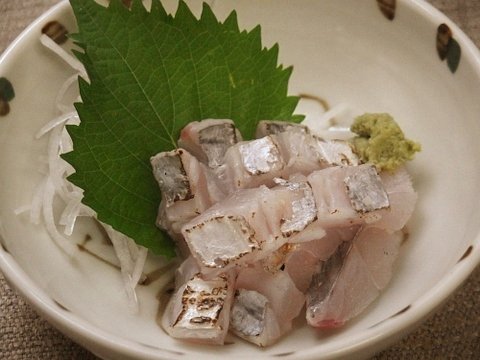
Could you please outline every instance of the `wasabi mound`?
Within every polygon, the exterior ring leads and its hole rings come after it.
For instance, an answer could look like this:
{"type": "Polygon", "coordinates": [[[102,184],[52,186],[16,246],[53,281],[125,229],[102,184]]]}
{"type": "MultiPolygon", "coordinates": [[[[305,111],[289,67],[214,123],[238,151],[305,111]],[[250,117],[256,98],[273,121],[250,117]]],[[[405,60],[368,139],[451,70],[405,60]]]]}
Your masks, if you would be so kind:
{"type": "Polygon", "coordinates": [[[415,153],[421,150],[421,145],[418,143],[405,138],[403,131],[390,115],[386,113],[367,113],[356,118],[351,127],[351,131],[358,135],[354,137],[351,141],[355,151],[362,161],[371,163],[381,170],[394,170],[407,161],[413,159],[415,153]]]}

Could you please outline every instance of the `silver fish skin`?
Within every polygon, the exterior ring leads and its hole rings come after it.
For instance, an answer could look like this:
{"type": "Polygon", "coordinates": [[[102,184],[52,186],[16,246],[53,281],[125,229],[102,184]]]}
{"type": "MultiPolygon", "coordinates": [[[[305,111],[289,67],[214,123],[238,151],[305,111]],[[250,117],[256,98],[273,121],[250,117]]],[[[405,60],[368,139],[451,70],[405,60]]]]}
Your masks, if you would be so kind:
{"type": "Polygon", "coordinates": [[[159,185],[164,200],[167,206],[171,206],[177,201],[182,201],[191,199],[194,195],[192,189],[184,164],[184,157],[189,155],[182,150],[178,149],[170,152],[163,152],[151,157],[150,161],[153,169],[153,174],[159,185]]]}
{"type": "Polygon", "coordinates": [[[360,161],[358,157],[354,152],[351,146],[348,141],[338,140],[327,140],[316,138],[317,142],[316,150],[322,162],[328,166],[356,166],[360,164],[360,161]]]}
{"type": "Polygon", "coordinates": [[[214,205],[200,215],[194,218],[183,226],[182,233],[191,252],[197,261],[203,275],[210,277],[215,276],[224,271],[247,261],[253,257],[253,253],[262,247],[262,242],[271,235],[269,229],[265,225],[267,221],[261,208],[261,202],[268,194],[270,190],[264,186],[259,188],[241,190],[214,205]]]}
{"type": "Polygon", "coordinates": [[[362,213],[366,213],[371,211],[388,208],[390,205],[388,196],[383,186],[382,181],[374,166],[364,167],[361,171],[357,171],[346,177],[344,181],[350,201],[354,210],[362,213]]]}
{"type": "Polygon", "coordinates": [[[296,173],[300,173],[306,176],[313,171],[335,166],[355,166],[360,164],[358,157],[353,151],[348,142],[340,140],[325,140],[307,132],[298,131],[293,128],[272,136],[279,145],[281,154],[286,164],[282,171],[281,176],[287,178],[296,173]]]}
{"type": "Polygon", "coordinates": [[[372,165],[366,164],[357,166],[336,166],[313,172],[306,178],[312,187],[318,212],[317,213],[317,222],[326,229],[339,226],[351,226],[356,224],[369,223],[373,223],[379,221],[382,216],[381,210],[389,207],[388,199],[388,195],[377,175],[375,170],[372,165]],[[373,188],[379,195],[372,199],[369,198],[370,194],[365,191],[366,188],[373,188]],[[368,203],[368,206],[361,201],[368,203]],[[351,186],[347,185],[352,182],[351,186]]]}
{"type": "Polygon", "coordinates": [[[305,299],[304,295],[297,289],[287,273],[280,271],[273,274],[265,270],[258,264],[239,270],[236,283],[236,298],[232,307],[230,329],[235,334],[242,338],[259,346],[267,346],[273,344],[292,329],[292,322],[299,314],[304,305],[305,299]]]}
{"type": "Polygon", "coordinates": [[[291,130],[307,133],[310,133],[309,128],[303,125],[286,121],[272,120],[261,120],[258,124],[256,129],[255,136],[258,139],[270,135],[275,135],[286,131],[291,130]]]}
{"type": "MultiPolygon", "coordinates": [[[[183,226],[182,233],[192,254],[198,262],[203,275],[207,277],[214,276],[227,269],[240,265],[255,262],[267,257],[302,231],[312,219],[299,213],[298,205],[305,196],[305,189],[303,185],[297,189],[292,189],[286,186],[280,186],[270,189],[265,186],[252,189],[242,189],[216,204],[183,226]],[[286,223],[288,228],[282,227],[286,223]]],[[[314,205],[310,204],[303,209],[305,213],[310,212],[314,205]]]]}
{"type": "Polygon", "coordinates": [[[393,266],[399,252],[399,248],[404,235],[399,231],[392,233],[370,226],[366,226],[358,231],[353,240],[342,243],[334,254],[327,261],[319,263],[317,271],[313,275],[306,297],[307,311],[306,315],[309,325],[321,328],[333,328],[341,326],[359,314],[373,302],[390,280],[393,266]]]}
{"type": "Polygon", "coordinates": [[[212,168],[215,168],[222,164],[224,156],[228,148],[240,141],[242,141],[242,137],[232,120],[226,119],[204,119],[206,120],[192,122],[182,129],[178,143],[180,147],[185,148],[202,162],[212,168]]]}
{"type": "MultiPolygon", "coordinates": [[[[233,301],[234,287],[234,277],[232,273],[222,275],[209,280],[204,280],[199,273],[192,274],[192,263],[190,262],[180,275],[177,273],[176,283],[181,283],[186,275],[192,276],[178,287],[168,303],[162,318],[162,326],[169,335],[175,338],[197,343],[221,345],[224,341],[228,328],[231,305],[233,301]]],[[[191,261],[187,259],[186,262],[191,261]]]]}
{"type": "Polygon", "coordinates": [[[223,192],[212,179],[212,175],[207,167],[199,162],[187,151],[183,149],[178,149],[173,151],[160,153],[151,158],[154,175],[158,182],[162,195],[162,199],[158,209],[157,226],[167,231],[172,238],[177,241],[179,248],[184,256],[188,256],[188,248],[185,244],[180,232],[183,225],[208,208],[214,203],[225,197],[223,192]]]}
{"type": "Polygon", "coordinates": [[[274,186],[273,178],[279,176],[284,166],[284,161],[281,155],[278,145],[272,137],[268,136],[263,138],[249,141],[240,142],[228,149],[225,155],[223,164],[214,171],[222,183],[226,193],[230,194],[240,189],[257,187],[261,185],[274,186]]]}
{"type": "Polygon", "coordinates": [[[354,237],[360,226],[353,227],[345,227],[330,229],[319,234],[317,239],[306,242],[295,244],[294,250],[289,253],[284,260],[284,271],[287,272],[297,288],[304,293],[305,293],[311,283],[313,274],[317,272],[319,261],[325,261],[331,257],[335,252],[340,244],[345,241],[349,241],[354,237]]]}
{"type": "Polygon", "coordinates": [[[268,310],[272,311],[271,309],[267,309],[268,305],[268,300],[264,295],[252,290],[238,289],[235,294],[233,305],[231,309],[230,320],[230,329],[237,333],[246,337],[253,336],[258,336],[264,333],[266,318],[272,314],[266,314],[268,310]]]}
{"type": "Polygon", "coordinates": [[[214,170],[225,192],[230,194],[240,189],[265,185],[270,187],[274,186],[273,178],[278,177],[287,179],[294,174],[300,173],[306,176],[313,171],[334,166],[342,166],[359,165],[359,160],[347,142],[338,140],[323,140],[309,133],[305,127],[295,124],[280,122],[281,126],[275,125],[278,132],[255,140],[240,142],[230,147],[225,154],[223,164],[214,170]],[[282,125],[286,131],[280,131],[282,125]]]}
{"type": "Polygon", "coordinates": [[[285,219],[280,228],[284,236],[288,237],[303,230],[317,218],[317,210],[311,186],[306,182],[293,182],[278,178],[274,179],[274,180],[278,185],[287,187],[291,191],[300,195],[292,200],[291,205],[292,212],[291,217],[285,219]]]}

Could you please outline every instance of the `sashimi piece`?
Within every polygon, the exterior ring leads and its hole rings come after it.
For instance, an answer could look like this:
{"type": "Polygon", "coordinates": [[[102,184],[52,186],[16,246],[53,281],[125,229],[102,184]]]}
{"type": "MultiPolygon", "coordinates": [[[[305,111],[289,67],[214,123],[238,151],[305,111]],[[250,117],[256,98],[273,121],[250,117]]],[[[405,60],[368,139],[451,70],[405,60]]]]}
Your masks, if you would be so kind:
{"type": "Polygon", "coordinates": [[[215,275],[237,265],[256,260],[281,247],[288,240],[281,234],[280,225],[285,213],[286,208],[290,202],[290,191],[284,188],[274,191],[262,186],[258,188],[241,190],[213,206],[186,224],[182,229],[182,233],[191,252],[198,262],[201,269],[202,274],[209,276],[215,275]]]}
{"type": "Polygon", "coordinates": [[[260,260],[268,256],[287,242],[290,238],[295,239],[309,224],[315,220],[316,210],[310,186],[305,183],[296,183],[281,181],[283,185],[270,189],[264,186],[257,188],[240,190],[210,208],[186,224],[182,229],[182,233],[191,252],[199,263],[202,274],[210,276],[237,265],[260,260]]]}
{"type": "Polygon", "coordinates": [[[177,289],[170,299],[162,318],[162,326],[171,337],[198,343],[222,345],[227,332],[234,291],[234,276],[230,274],[224,274],[209,280],[204,280],[199,273],[195,262],[188,258],[180,267],[176,277],[177,289]]]}
{"type": "Polygon", "coordinates": [[[280,229],[283,235],[288,237],[292,235],[300,232],[303,230],[317,218],[317,210],[312,190],[310,186],[307,182],[293,182],[276,178],[278,179],[274,179],[277,184],[288,188],[294,197],[292,199],[290,204],[291,212],[290,216],[283,219],[280,229]]]}
{"type": "Polygon", "coordinates": [[[379,221],[375,223],[375,226],[391,231],[397,231],[403,228],[413,213],[418,196],[413,187],[411,179],[405,167],[401,167],[393,172],[384,171],[379,174],[389,197],[390,207],[387,209],[379,211],[382,217],[379,221]]]}
{"type": "Polygon", "coordinates": [[[274,186],[273,179],[279,177],[286,179],[297,173],[308,175],[313,171],[333,166],[341,166],[358,165],[359,161],[348,142],[337,140],[323,140],[311,134],[302,126],[294,124],[273,122],[268,125],[274,129],[271,134],[255,140],[240,142],[232,146],[226,151],[222,165],[215,169],[215,173],[220,181],[225,193],[232,193],[239,189],[256,187],[261,185],[274,186]]]}
{"type": "Polygon", "coordinates": [[[307,322],[312,326],[322,328],[329,328],[342,326],[346,322],[360,313],[372,302],[377,298],[380,292],[389,282],[394,261],[396,259],[403,236],[400,231],[392,234],[380,229],[372,227],[366,227],[358,232],[353,241],[342,243],[334,254],[326,262],[320,262],[318,270],[313,274],[311,283],[307,291],[306,299],[307,307],[307,322]]]}
{"type": "Polygon", "coordinates": [[[254,189],[246,189],[236,193],[216,204],[200,215],[193,219],[182,228],[182,233],[191,252],[198,262],[203,274],[218,274],[223,271],[247,260],[255,250],[259,250],[263,241],[273,236],[266,225],[266,220],[262,211],[260,202],[270,191],[266,186],[254,189]]]}
{"type": "Polygon", "coordinates": [[[240,141],[242,141],[242,137],[232,120],[224,119],[207,119],[199,122],[197,121],[190,123],[182,129],[178,143],[179,147],[186,149],[200,161],[212,168],[217,167],[223,163],[224,156],[228,148],[240,141]]]}
{"type": "Polygon", "coordinates": [[[226,153],[224,159],[224,163],[215,170],[218,177],[222,181],[224,188],[227,193],[231,193],[239,189],[250,188],[256,187],[261,185],[274,186],[273,178],[278,177],[285,164],[280,152],[278,145],[272,136],[267,136],[259,139],[241,142],[229,148],[226,153]]]}
{"type": "Polygon", "coordinates": [[[257,139],[266,136],[270,135],[274,135],[290,130],[300,131],[301,132],[308,133],[310,132],[307,126],[295,123],[285,121],[271,120],[263,120],[258,123],[256,130],[255,136],[257,139]]]}
{"type": "Polygon", "coordinates": [[[381,216],[378,211],[389,207],[388,195],[374,166],[366,164],[364,165],[343,167],[343,166],[332,167],[311,173],[307,178],[313,190],[318,213],[317,212],[318,223],[327,228],[342,226],[349,226],[364,223],[371,223],[379,220],[381,216]]]}
{"type": "Polygon", "coordinates": [[[295,129],[291,129],[273,136],[278,143],[283,157],[286,164],[282,172],[282,176],[286,178],[293,174],[298,172],[307,175],[316,170],[334,166],[353,166],[359,164],[359,160],[348,142],[339,140],[325,140],[318,137],[307,132],[302,132],[295,129]]]}
{"type": "Polygon", "coordinates": [[[236,283],[236,293],[231,312],[230,330],[237,335],[260,346],[266,346],[275,342],[282,336],[292,329],[292,320],[297,317],[304,305],[305,297],[295,286],[288,274],[283,271],[279,271],[274,274],[264,270],[261,266],[256,265],[245,268],[239,271],[236,283]]]}
{"type": "Polygon", "coordinates": [[[180,233],[181,227],[187,222],[205,210],[225,196],[221,190],[217,187],[215,182],[211,180],[211,175],[206,167],[184,149],[178,149],[173,151],[160,153],[151,158],[153,173],[159,185],[162,196],[157,219],[157,225],[168,232],[172,237],[178,241],[180,248],[184,253],[185,247],[182,243],[182,239],[180,233]]]}
{"type": "Polygon", "coordinates": [[[353,226],[351,227],[330,229],[320,235],[318,239],[298,244],[295,244],[294,250],[288,253],[284,260],[285,270],[289,275],[296,286],[300,291],[305,292],[309,286],[311,282],[313,274],[317,271],[319,261],[327,261],[337,249],[340,244],[345,241],[352,241],[360,226],[353,226]]]}
{"type": "MultiPolygon", "coordinates": [[[[264,136],[273,135],[281,146],[283,155],[289,165],[294,167],[299,166],[298,161],[303,161],[307,160],[310,166],[314,166],[309,172],[315,169],[315,163],[322,162],[322,167],[335,166],[341,166],[359,165],[359,159],[348,142],[341,140],[326,140],[312,134],[307,126],[299,124],[282,121],[271,121],[263,120],[257,125],[256,138],[260,138],[264,136]]],[[[298,168],[291,170],[295,172],[299,171],[298,168]]]]}

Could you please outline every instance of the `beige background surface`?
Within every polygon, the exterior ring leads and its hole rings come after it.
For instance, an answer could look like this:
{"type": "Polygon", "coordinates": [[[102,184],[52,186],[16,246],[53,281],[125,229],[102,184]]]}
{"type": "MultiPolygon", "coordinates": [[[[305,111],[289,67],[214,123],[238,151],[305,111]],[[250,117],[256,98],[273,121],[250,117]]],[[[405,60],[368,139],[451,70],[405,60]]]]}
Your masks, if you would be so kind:
{"type": "MultiPolygon", "coordinates": [[[[374,359],[480,359],[480,268],[478,268],[461,288],[440,311],[416,331],[391,348],[377,355],[374,359]]],[[[0,272],[0,359],[95,359],[97,358],[62,335],[41,318],[9,287],[0,272]]],[[[59,0],[0,0],[0,53],[33,20],[59,0]]],[[[480,0],[430,0],[429,2],[445,13],[454,21],[480,46],[480,0]]]]}

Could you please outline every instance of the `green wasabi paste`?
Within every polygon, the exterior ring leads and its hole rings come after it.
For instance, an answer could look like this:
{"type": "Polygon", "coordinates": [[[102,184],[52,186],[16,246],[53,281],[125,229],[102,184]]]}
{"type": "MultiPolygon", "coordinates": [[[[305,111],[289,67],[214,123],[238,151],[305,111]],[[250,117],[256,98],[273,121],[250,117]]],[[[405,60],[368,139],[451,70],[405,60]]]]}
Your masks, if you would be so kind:
{"type": "Polygon", "coordinates": [[[405,162],[413,159],[415,153],[421,150],[421,145],[418,143],[405,138],[403,131],[389,114],[385,113],[367,113],[356,118],[351,126],[350,130],[358,135],[354,137],[351,141],[355,151],[362,161],[372,163],[381,170],[394,170],[405,162]]]}

